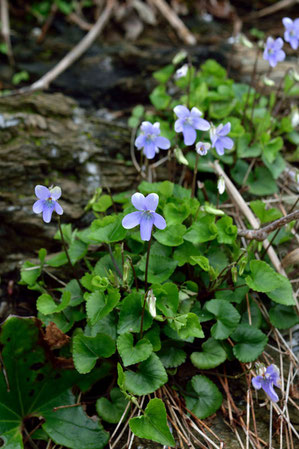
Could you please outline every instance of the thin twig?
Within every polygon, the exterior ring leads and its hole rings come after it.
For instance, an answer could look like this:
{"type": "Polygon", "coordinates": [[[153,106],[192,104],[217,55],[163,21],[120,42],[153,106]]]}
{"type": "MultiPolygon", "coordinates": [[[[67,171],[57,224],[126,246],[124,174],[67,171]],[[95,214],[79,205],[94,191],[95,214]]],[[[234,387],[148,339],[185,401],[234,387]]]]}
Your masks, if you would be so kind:
{"type": "MultiPolygon", "coordinates": [[[[255,229],[259,229],[259,224],[253,213],[247,205],[239,192],[230,179],[226,174],[217,160],[215,163],[211,164],[216,173],[224,178],[227,191],[231,197],[233,201],[238,207],[247,219],[252,227],[255,229]]],[[[267,253],[273,265],[277,271],[287,277],[286,273],[282,266],[280,261],[273,247],[269,247],[267,253]]],[[[263,246],[266,247],[268,246],[268,241],[264,239],[263,246]]]]}
{"type": "Polygon", "coordinates": [[[299,2],[297,1],[299,0],[280,0],[282,1],[276,2],[274,4],[262,9],[259,11],[253,13],[243,19],[245,21],[251,21],[251,20],[267,16],[275,13],[280,10],[285,8],[289,8],[299,2]]]}
{"type": "Polygon", "coordinates": [[[264,227],[259,229],[252,230],[246,229],[248,230],[238,230],[238,235],[246,238],[252,240],[262,241],[266,240],[269,234],[274,231],[284,226],[292,221],[299,219],[299,209],[281,218],[276,220],[264,227]]]}
{"type": "Polygon", "coordinates": [[[166,19],[170,24],[177,32],[180,37],[186,44],[191,45],[196,45],[196,40],[195,36],[191,33],[180,18],[176,14],[172,8],[163,0],[150,0],[150,4],[151,3],[159,9],[166,19]]]}
{"type": "Polygon", "coordinates": [[[99,35],[108,21],[115,4],[115,0],[107,0],[106,6],[102,14],[92,28],[76,46],[60,61],[57,65],[29,87],[25,87],[11,92],[2,97],[30,93],[39,90],[47,89],[53,81],[75,62],[92,44],[99,35]]]}

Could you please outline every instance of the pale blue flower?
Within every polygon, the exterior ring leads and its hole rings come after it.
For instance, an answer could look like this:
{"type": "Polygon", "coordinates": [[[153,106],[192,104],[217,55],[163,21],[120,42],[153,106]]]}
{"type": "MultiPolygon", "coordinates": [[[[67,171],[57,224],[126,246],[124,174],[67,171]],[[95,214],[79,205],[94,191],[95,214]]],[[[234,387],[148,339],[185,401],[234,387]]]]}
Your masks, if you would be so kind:
{"type": "Polygon", "coordinates": [[[211,147],[211,144],[207,142],[200,142],[196,143],[196,151],[199,155],[204,156],[206,155],[208,151],[211,147]]]}
{"type": "Polygon", "coordinates": [[[141,125],[141,130],[140,134],[135,141],[135,145],[140,151],[143,147],[143,152],[148,159],[153,159],[156,153],[158,153],[160,149],[166,150],[170,148],[170,142],[167,138],[160,136],[160,124],[161,123],[157,122],[153,124],[147,121],[143,121],[141,125]]]}
{"type": "Polygon", "coordinates": [[[43,220],[48,224],[51,220],[52,214],[54,210],[59,215],[63,215],[63,210],[57,201],[61,195],[61,188],[56,186],[50,189],[46,187],[38,184],[35,188],[35,193],[38,199],[33,206],[33,212],[38,214],[42,212],[43,214],[43,220]]]}
{"type": "Polygon", "coordinates": [[[271,67],[275,67],[276,66],[278,62],[282,62],[285,58],[286,57],[285,53],[282,49],[283,45],[283,40],[282,38],[278,38],[274,40],[272,37],[268,37],[266,43],[265,50],[264,48],[263,58],[268,61],[271,67]]]}
{"type": "Polygon", "coordinates": [[[154,224],[158,229],[164,230],[166,226],[166,222],[164,218],[159,214],[155,212],[159,202],[159,196],[155,193],[151,193],[145,197],[143,194],[137,192],[131,196],[131,201],[133,205],[137,210],[137,211],[130,213],[123,218],[122,224],[125,229],[129,229],[133,228],[138,225],[140,225],[140,231],[141,239],[145,241],[149,241],[151,237],[151,233],[154,224]]]}
{"type": "Polygon", "coordinates": [[[291,47],[295,50],[298,48],[299,42],[299,18],[295,19],[294,22],[291,18],[286,17],[282,19],[282,21],[285,28],[284,37],[284,38],[286,42],[290,43],[291,47]]]}
{"type": "Polygon", "coordinates": [[[281,388],[281,382],[279,372],[279,370],[277,366],[272,363],[269,367],[265,368],[264,366],[260,365],[258,371],[259,375],[253,378],[252,379],[252,384],[254,388],[258,390],[262,388],[268,396],[273,402],[278,402],[279,398],[275,391],[273,387],[274,386],[281,388]]]}
{"type": "Polygon", "coordinates": [[[190,110],[186,107],[182,105],[179,105],[174,108],[174,111],[178,118],[175,123],[175,132],[183,132],[184,141],[185,145],[189,146],[194,144],[197,135],[196,130],[206,131],[210,129],[210,123],[207,121],[201,118],[202,114],[201,111],[194,107],[190,110]]]}
{"type": "Polygon", "coordinates": [[[231,123],[229,122],[225,124],[226,125],[220,124],[216,129],[216,127],[212,125],[210,131],[210,135],[212,146],[220,156],[224,154],[224,149],[232,149],[234,143],[232,139],[225,136],[230,132],[231,128],[231,123]]]}

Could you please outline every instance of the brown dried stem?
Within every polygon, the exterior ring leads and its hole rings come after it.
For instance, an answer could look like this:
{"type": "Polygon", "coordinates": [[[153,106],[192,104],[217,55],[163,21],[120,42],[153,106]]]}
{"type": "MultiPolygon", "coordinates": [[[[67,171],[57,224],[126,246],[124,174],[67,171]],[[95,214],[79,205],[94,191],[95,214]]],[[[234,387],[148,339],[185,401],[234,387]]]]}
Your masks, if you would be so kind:
{"type": "Polygon", "coordinates": [[[86,35],[57,65],[29,87],[25,87],[9,93],[4,96],[9,96],[30,93],[34,91],[47,89],[54,80],[77,60],[92,44],[101,32],[108,21],[115,4],[115,0],[107,0],[106,6],[103,12],[97,21],[86,35]]]}
{"type": "Polygon", "coordinates": [[[299,219],[299,209],[281,218],[276,220],[264,227],[259,229],[253,230],[245,229],[247,230],[238,230],[238,235],[246,238],[250,240],[264,241],[268,236],[268,234],[284,226],[292,221],[299,219]]]}

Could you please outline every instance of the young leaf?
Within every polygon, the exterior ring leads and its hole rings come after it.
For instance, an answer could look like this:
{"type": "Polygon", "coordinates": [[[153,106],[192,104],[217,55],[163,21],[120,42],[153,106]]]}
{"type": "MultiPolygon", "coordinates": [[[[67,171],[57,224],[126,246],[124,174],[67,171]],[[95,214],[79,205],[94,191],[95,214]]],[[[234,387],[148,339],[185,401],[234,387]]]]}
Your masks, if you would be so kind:
{"type": "Polygon", "coordinates": [[[242,362],[247,363],[256,360],[263,351],[267,343],[268,339],[266,335],[261,331],[247,324],[240,324],[235,331],[231,336],[236,343],[233,348],[233,352],[236,358],[242,362]]]}
{"type": "Polygon", "coordinates": [[[167,382],[168,378],[167,374],[158,356],[153,353],[146,361],[141,362],[136,372],[130,371],[124,371],[125,381],[125,386],[128,391],[136,395],[143,395],[151,393],[155,391],[167,382]]]}
{"type": "Polygon", "coordinates": [[[102,357],[107,358],[111,356],[116,351],[115,344],[112,338],[105,334],[99,333],[94,337],[85,336],[83,333],[79,333],[74,337],[73,342],[73,356],[74,364],[79,373],[85,374],[91,371],[94,367],[98,358],[102,357]]]}
{"type": "Polygon", "coordinates": [[[192,393],[192,397],[187,395],[185,396],[187,408],[193,412],[199,419],[204,419],[210,416],[216,412],[221,405],[223,398],[221,393],[213,382],[205,376],[201,375],[197,375],[192,377],[191,381],[187,385],[186,391],[192,393]],[[194,398],[193,395],[198,395],[198,398],[194,398]]]}
{"type": "Polygon", "coordinates": [[[210,338],[202,344],[202,352],[193,352],[190,357],[191,361],[196,368],[201,369],[211,369],[216,367],[222,363],[226,360],[226,352],[220,343],[212,338],[210,338]]]}
{"type": "Polygon", "coordinates": [[[234,224],[233,226],[233,221],[231,217],[227,216],[225,216],[218,220],[216,224],[218,232],[217,239],[218,243],[228,244],[232,244],[235,242],[237,235],[237,228],[234,224]]]}
{"type": "Polygon", "coordinates": [[[39,266],[28,261],[27,261],[22,265],[21,272],[21,279],[24,283],[29,285],[30,286],[34,285],[36,282],[41,273],[41,270],[39,266]],[[33,267],[37,267],[33,269],[32,270],[33,267]]]}
{"type": "Polygon", "coordinates": [[[128,403],[128,401],[120,390],[119,388],[113,388],[110,393],[111,401],[104,397],[97,400],[96,405],[96,409],[99,416],[105,421],[114,424],[118,423],[128,403]]]}
{"type": "Polygon", "coordinates": [[[43,294],[38,298],[36,306],[38,311],[45,315],[48,315],[54,313],[58,313],[65,309],[68,305],[70,302],[71,298],[71,294],[69,291],[65,290],[64,289],[61,299],[60,303],[56,303],[53,299],[49,294],[43,294]]]}
{"type": "Polygon", "coordinates": [[[145,360],[150,356],[153,351],[153,348],[150,342],[145,338],[138,341],[134,347],[133,340],[133,335],[130,333],[126,333],[119,336],[117,340],[117,349],[122,359],[124,367],[131,365],[141,362],[145,360]]]}
{"type": "Polygon", "coordinates": [[[145,438],[159,443],[163,445],[174,447],[175,443],[174,439],[168,427],[167,422],[167,417],[165,407],[161,399],[155,398],[156,399],[151,399],[146,408],[143,416],[132,418],[130,419],[129,424],[132,432],[136,435],[141,438],[145,438]]]}
{"type": "Polygon", "coordinates": [[[205,308],[216,317],[217,321],[211,328],[211,334],[214,339],[219,340],[226,339],[236,328],[240,320],[240,315],[236,309],[232,305],[225,300],[218,299],[214,299],[209,301],[205,304],[205,308]]]}
{"type": "Polygon", "coordinates": [[[215,239],[217,235],[217,228],[214,222],[216,217],[212,215],[208,215],[201,218],[200,221],[193,223],[184,236],[184,240],[191,242],[195,245],[197,244],[206,242],[215,239]]]}
{"type": "Polygon", "coordinates": [[[204,338],[204,333],[203,333],[199,318],[198,317],[195,313],[191,313],[186,314],[186,320],[180,329],[177,330],[179,335],[182,339],[186,339],[190,337],[203,338],[204,338]]]}

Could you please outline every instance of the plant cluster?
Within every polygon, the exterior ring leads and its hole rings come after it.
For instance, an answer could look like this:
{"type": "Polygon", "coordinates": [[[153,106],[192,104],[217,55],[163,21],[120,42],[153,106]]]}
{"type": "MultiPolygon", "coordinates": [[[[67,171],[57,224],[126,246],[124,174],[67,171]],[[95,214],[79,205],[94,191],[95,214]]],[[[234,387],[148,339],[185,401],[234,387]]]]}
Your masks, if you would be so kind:
{"type": "MultiPolygon", "coordinates": [[[[0,337],[5,374],[0,379],[0,431],[5,447],[23,448],[21,427],[28,418],[38,417],[41,421],[30,438],[54,442],[65,447],[77,449],[106,447],[109,437],[100,420],[112,425],[127,417],[130,404],[136,405],[141,414],[130,418],[129,425],[133,434],[173,447],[176,441],[168,426],[165,407],[160,396],[153,396],[141,407],[138,396],[153,395],[167,382],[184,398],[187,409],[201,419],[211,416],[221,407],[223,397],[218,385],[206,373],[225,363],[241,362],[248,371],[265,350],[269,328],[287,329],[298,322],[291,282],[274,270],[260,243],[253,240],[245,248],[238,236],[238,227],[222,206],[227,199],[223,177],[215,181],[213,163],[217,158],[226,168],[232,179],[249,197],[270,195],[277,191],[276,181],[286,166],[282,153],[285,143],[296,144],[299,135],[294,129],[295,109],[281,116],[282,102],[298,94],[295,72],[287,73],[280,89],[266,96],[245,85],[229,79],[224,68],[212,60],[206,61],[198,71],[190,64],[177,68],[186,55],[180,53],[171,64],[153,74],[158,83],[150,96],[153,108],[136,107],[129,122],[134,134],[142,121],[139,135],[134,142],[141,151],[137,167],[145,179],[138,185],[138,191],[107,195],[99,188],[86,207],[94,212],[94,219],[86,228],[79,230],[59,222],[63,211],[57,201],[62,193],[59,187],[36,186],[37,200],[32,208],[35,213],[43,213],[43,220],[48,223],[54,210],[58,215],[59,230],[54,237],[62,243],[63,251],[49,256],[44,248],[39,251],[39,263],[24,262],[21,272],[21,283],[39,294],[36,304],[38,319],[11,317],[3,324],[0,337]],[[79,398],[96,383],[99,390],[95,406],[99,420],[89,419],[71,387],[80,388],[79,398]],[[199,373],[188,377],[184,386],[176,382],[176,373],[185,363],[199,373]],[[169,179],[159,182],[149,181],[163,160],[168,164],[169,179]],[[150,164],[159,151],[167,151],[167,157],[150,164]],[[193,176],[176,183],[182,171],[193,176]],[[100,383],[108,380],[110,384],[107,392],[101,390],[100,383]],[[198,171],[205,181],[202,185],[197,182],[198,171]],[[69,361],[68,369],[60,369],[69,361]]],[[[280,400],[272,385],[279,387],[279,372],[275,366],[259,367],[252,387],[264,390],[272,401],[280,400]]],[[[281,212],[275,208],[268,209],[263,201],[254,198],[249,205],[262,224],[281,218],[281,212]]],[[[276,245],[291,240],[294,222],[279,231],[272,243],[276,245]]]]}

